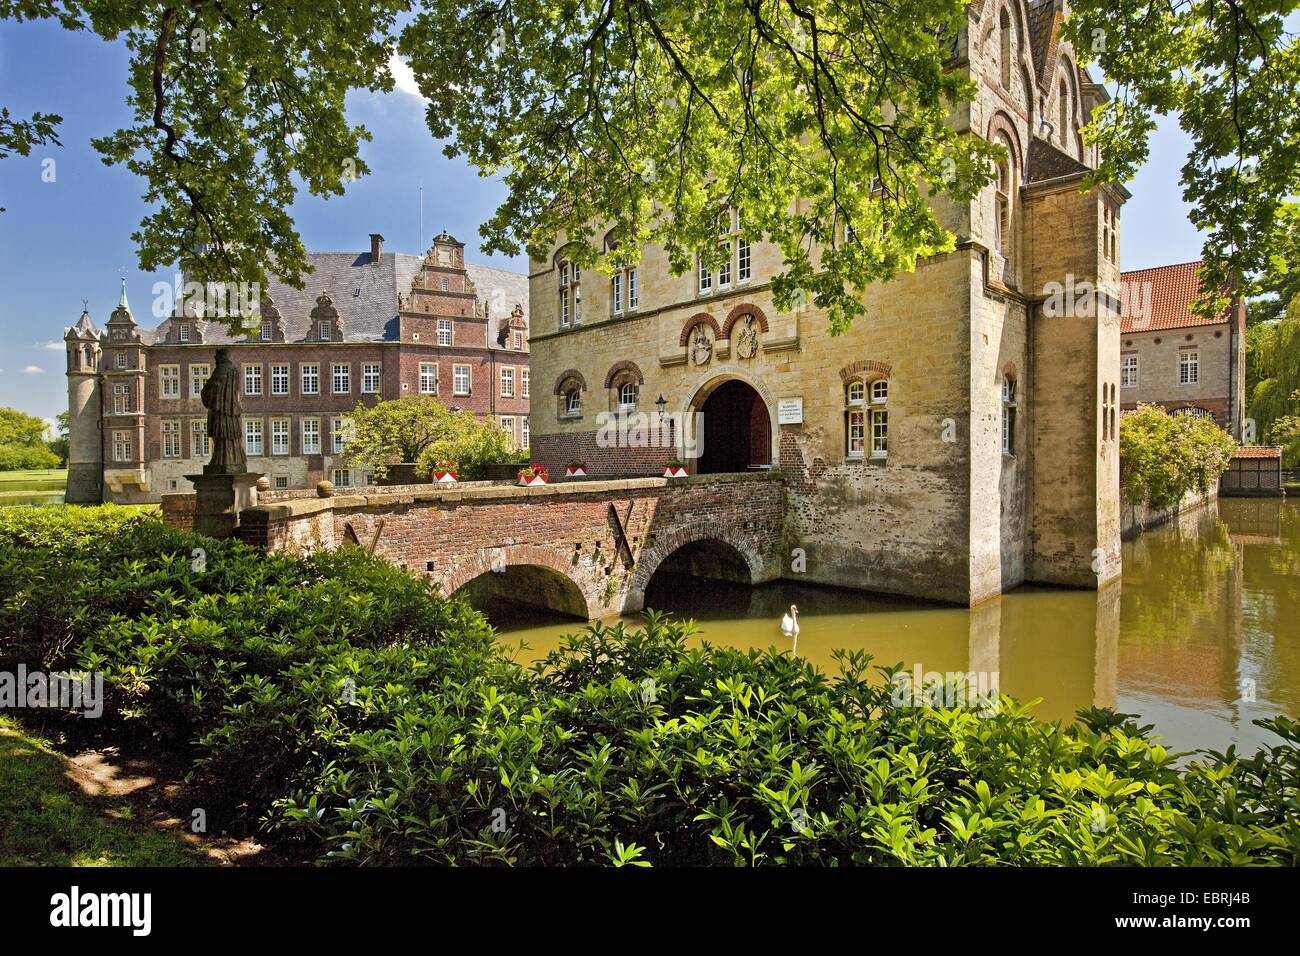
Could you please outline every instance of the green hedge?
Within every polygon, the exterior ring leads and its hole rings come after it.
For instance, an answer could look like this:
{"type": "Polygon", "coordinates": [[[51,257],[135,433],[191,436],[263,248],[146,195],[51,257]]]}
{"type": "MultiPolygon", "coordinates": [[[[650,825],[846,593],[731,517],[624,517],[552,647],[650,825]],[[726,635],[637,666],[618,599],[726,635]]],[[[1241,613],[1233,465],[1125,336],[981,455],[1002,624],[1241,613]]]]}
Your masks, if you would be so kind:
{"type": "Polygon", "coordinates": [[[1125,501],[1134,505],[1145,504],[1157,510],[1167,509],[1179,503],[1186,494],[1194,491],[1204,495],[1212,488],[1227,469],[1238,443],[1209,417],[1172,416],[1161,406],[1144,404],[1123,416],[1119,427],[1121,475],[1121,491],[1125,501]]]}
{"type": "Polygon", "coordinates": [[[112,704],[95,728],[105,737],[141,736],[190,757],[221,813],[256,817],[264,839],[310,859],[342,863],[663,864],[1295,864],[1300,848],[1298,725],[1283,717],[1267,724],[1287,742],[1250,758],[1208,753],[1183,767],[1125,715],[1089,710],[1072,729],[1040,722],[1008,698],[992,718],[970,709],[899,708],[891,704],[882,675],[863,652],[843,653],[833,676],[784,653],[695,646],[688,624],[648,614],[644,628],[588,627],[531,670],[513,664],[476,611],[438,596],[425,582],[354,548],[312,557],[271,556],[167,529],[154,518],[109,509],[0,512],[0,657],[105,672],[112,704]]]}

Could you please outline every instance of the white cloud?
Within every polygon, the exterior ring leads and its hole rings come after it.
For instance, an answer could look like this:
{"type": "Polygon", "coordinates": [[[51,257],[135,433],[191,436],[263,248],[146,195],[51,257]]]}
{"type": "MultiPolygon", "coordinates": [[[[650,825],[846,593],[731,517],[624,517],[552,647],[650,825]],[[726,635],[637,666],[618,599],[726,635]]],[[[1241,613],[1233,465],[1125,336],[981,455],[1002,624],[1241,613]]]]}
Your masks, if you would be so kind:
{"type": "Polygon", "coordinates": [[[44,374],[45,370],[39,366],[33,365],[28,365],[22,370],[26,374],[44,374]]]}
{"type": "Polygon", "coordinates": [[[397,91],[424,99],[417,85],[413,71],[406,61],[394,53],[388,61],[388,69],[394,78],[397,91]]]}

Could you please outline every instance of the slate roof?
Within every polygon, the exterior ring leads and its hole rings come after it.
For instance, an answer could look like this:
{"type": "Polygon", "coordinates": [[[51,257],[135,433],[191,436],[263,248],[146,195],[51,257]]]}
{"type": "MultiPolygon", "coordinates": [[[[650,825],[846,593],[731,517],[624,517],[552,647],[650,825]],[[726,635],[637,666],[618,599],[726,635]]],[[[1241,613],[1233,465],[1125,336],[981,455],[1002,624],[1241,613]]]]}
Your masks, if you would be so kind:
{"type": "Polygon", "coordinates": [[[1031,138],[1029,147],[1025,181],[1027,185],[1079,173],[1087,172],[1089,168],[1047,141],[1035,136],[1031,138]]]}
{"type": "MultiPolygon", "coordinates": [[[[287,343],[306,341],[310,327],[310,314],[322,292],[328,292],[339,314],[345,342],[397,341],[398,296],[409,293],[424,257],[400,253],[381,253],[376,264],[368,251],[356,253],[309,253],[307,258],[315,271],[304,276],[304,287],[299,290],[273,279],[266,290],[280,314],[287,343]]],[[[518,304],[528,321],[528,280],[525,274],[488,266],[466,264],[467,271],[476,288],[479,305],[487,304],[493,332],[518,304]]],[[[204,345],[236,344],[248,339],[232,335],[221,322],[209,320],[203,324],[204,345]]],[[[172,319],[167,319],[151,333],[141,330],[146,343],[165,341],[172,319]]],[[[495,348],[495,335],[488,336],[495,348]]]]}
{"type": "Polygon", "coordinates": [[[1190,312],[1190,306],[1199,296],[1199,280],[1197,274],[1201,263],[1197,261],[1123,272],[1121,276],[1121,333],[1190,328],[1227,323],[1231,320],[1229,311],[1218,317],[1207,318],[1190,312]],[[1141,307],[1136,300],[1150,302],[1150,315],[1144,316],[1138,314],[1141,307]],[[1142,290],[1150,282],[1149,299],[1142,290]]]}

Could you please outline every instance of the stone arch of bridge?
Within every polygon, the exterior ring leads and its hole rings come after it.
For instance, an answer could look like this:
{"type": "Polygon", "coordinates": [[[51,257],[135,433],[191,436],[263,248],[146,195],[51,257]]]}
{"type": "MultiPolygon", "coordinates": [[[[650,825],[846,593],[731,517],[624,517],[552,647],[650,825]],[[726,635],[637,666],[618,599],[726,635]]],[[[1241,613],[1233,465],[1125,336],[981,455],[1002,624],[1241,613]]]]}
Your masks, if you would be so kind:
{"type": "Polygon", "coordinates": [[[598,602],[573,576],[572,556],[553,549],[531,545],[516,545],[482,550],[450,571],[440,582],[444,594],[453,595],[483,579],[487,582],[496,582],[515,600],[543,607],[577,618],[590,620],[598,602]]]}
{"type": "Polygon", "coordinates": [[[624,605],[625,613],[643,609],[645,591],[654,575],[667,559],[687,548],[698,545],[721,545],[726,552],[738,558],[747,573],[747,583],[752,585],[764,581],[764,563],[759,546],[745,535],[716,527],[695,526],[682,528],[664,535],[657,536],[654,543],[644,548],[638,556],[627,589],[624,605]]]}

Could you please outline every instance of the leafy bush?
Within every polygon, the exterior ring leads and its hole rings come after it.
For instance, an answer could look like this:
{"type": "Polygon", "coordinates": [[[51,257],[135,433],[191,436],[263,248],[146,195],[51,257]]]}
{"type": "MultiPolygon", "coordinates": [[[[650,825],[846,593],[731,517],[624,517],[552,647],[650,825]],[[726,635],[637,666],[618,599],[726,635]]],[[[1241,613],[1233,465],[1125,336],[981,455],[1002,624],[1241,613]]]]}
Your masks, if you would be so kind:
{"type": "Polygon", "coordinates": [[[1161,406],[1143,404],[1121,418],[1120,430],[1121,489],[1124,500],[1131,504],[1146,504],[1158,510],[1175,506],[1188,492],[1206,493],[1227,468],[1236,445],[1231,436],[1206,417],[1170,416],[1161,406]]]}
{"type": "Polygon", "coordinates": [[[438,460],[456,460],[460,465],[460,478],[470,480],[480,479],[484,464],[507,459],[511,452],[511,437],[493,421],[480,419],[467,410],[453,411],[434,395],[417,395],[378,403],[370,408],[359,404],[349,417],[350,436],[347,448],[347,459],[352,465],[368,468],[381,480],[386,474],[388,465],[398,462],[416,462],[422,475],[429,475],[438,460]]]}
{"type": "Polygon", "coordinates": [[[338,863],[663,864],[1294,864],[1299,861],[1300,725],[1283,717],[1265,724],[1286,741],[1251,758],[1207,753],[1184,768],[1127,715],[1090,709],[1074,728],[1042,723],[1008,698],[991,718],[970,709],[902,708],[891,702],[885,671],[862,652],[840,653],[833,676],[784,653],[694,646],[691,625],[649,613],[641,628],[591,626],[527,671],[511,661],[477,613],[356,547],[308,557],[271,556],[169,529],[152,518],[105,508],[0,514],[0,657],[103,670],[113,695],[100,728],[111,737],[134,732],[193,759],[197,776],[223,797],[222,812],[260,819],[264,838],[318,860],[338,863]]]}

